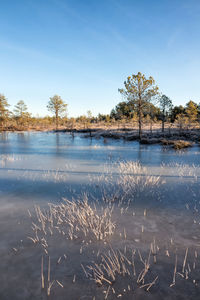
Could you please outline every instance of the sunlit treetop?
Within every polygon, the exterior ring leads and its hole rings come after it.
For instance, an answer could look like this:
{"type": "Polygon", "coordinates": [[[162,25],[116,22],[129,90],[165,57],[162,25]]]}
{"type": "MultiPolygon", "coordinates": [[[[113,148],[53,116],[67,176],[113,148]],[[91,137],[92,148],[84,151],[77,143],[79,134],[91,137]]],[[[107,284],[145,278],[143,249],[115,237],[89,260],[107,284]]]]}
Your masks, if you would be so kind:
{"type": "Polygon", "coordinates": [[[151,76],[148,78],[144,77],[146,76],[140,72],[139,71],[136,75],[128,76],[126,81],[124,81],[124,84],[125,88],[123,89],[119,89],[119,92],[129,101],[135,102],[140,101],[142,105],[146,103],[147,101],[151,100],[151,98],[157,95],[159,89],[157,85],[155,85],[155,81],[153,77],[151,76]]]}

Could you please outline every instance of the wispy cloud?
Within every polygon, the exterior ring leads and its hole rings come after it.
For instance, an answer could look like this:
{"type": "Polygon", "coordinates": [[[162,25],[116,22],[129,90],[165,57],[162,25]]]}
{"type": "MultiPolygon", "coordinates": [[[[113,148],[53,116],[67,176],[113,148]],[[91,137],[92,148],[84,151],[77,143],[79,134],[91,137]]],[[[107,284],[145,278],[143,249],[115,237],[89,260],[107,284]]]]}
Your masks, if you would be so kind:
{"type": "Polygon", "coordinates": [[[1,50],[4,50],[13,52],[14,54],[18,54],[26,56],[30,58],[38,59],[43,60],[53,61],[59,63],[63,62],[62,61],[60,58],[56,57],[54,57],[40,50],[20,45],[19,44],[3,40],[0,40],[0,44],[1,50]]]}

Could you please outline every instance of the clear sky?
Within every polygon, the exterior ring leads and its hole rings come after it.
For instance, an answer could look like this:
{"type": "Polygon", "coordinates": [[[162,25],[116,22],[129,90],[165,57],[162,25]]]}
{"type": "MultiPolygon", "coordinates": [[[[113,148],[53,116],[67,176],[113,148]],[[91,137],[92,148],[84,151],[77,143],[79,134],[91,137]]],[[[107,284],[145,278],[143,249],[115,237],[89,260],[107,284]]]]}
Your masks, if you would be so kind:
{"type": "Polygon", "coordinates": [[[94,115],[98,113],[110,113],[111,109],[122,99],[117,89],[122,87],[126,77],[139,71],[149,76],[153,76],[161,91],[172,99],[174,104],[184,104],[190,99],[200,103],[200,0],[75,0],[0,0],[0,93],[4,93],[12,107],[21,99],[27,104],[30,112],[43,116],[47,114],[46,104],[51,96],[58,93],[68,104],[68,110],[69,116],[75,116],[86,113],[90,109],[94,115]]]}

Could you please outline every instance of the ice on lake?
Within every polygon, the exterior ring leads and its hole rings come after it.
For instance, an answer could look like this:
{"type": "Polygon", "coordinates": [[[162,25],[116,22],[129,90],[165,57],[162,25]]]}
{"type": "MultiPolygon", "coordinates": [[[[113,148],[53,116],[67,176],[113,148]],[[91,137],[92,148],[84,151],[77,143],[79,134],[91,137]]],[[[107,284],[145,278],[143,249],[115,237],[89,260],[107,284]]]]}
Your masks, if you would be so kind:
{"type": "Polygon", "coordinates": [[[198,146],[179,152],[157,145],[141,145],[136,142],[126,142],[122,140],[92,139],[79,135],[73,137],[66,133],[37,133],[6,133],[0,135],[0,253],[1,257],[0,268],[0,299],[66,299],[141,299],[199,299],[200,286],[200,218],[199,214],[200,186],[200,150],[198,146]],[[41,263],[44,269],[41,273],[41,263]]]}

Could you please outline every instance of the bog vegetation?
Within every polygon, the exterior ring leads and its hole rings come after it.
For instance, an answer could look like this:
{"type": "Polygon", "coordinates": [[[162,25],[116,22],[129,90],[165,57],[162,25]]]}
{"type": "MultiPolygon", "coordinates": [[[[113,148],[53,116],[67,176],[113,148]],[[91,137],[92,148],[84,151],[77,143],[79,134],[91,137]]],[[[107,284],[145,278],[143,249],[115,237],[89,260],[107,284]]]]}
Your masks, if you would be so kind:
{"type": "Polygon", "coordinates": [[[177,128],[181,132],[186,129],[199,128],[200,120],[200,104],[190,99],[185,106],[174,106],[172,100],[166,95],[162,94],[152,77],[147,78],[144,74],[139,72],[130,76],[124,82],[124,87],[119,89],[122,96],[122,101],[115,106],[110,113],[105,115],[99,113],[98,116],[92,116],[90,109],[86,115],[82,115],[76,118],[72,117],[68,118],[67,113],[67,104],[59,95],[55,95],[47,100],[47,108],[51,116],[39,117],[32,116],[32,115],[24,101],[20,100],[12,110],[5,95],[0,94],[0,130],[40,130],[67,129],[72,131],[76,129],[111,128],[134,128],[138,130],[139,138],[141,139],[144,128],[152,133],[153,130],[159,128],[163,132],[167,129],[177,128]]]}

